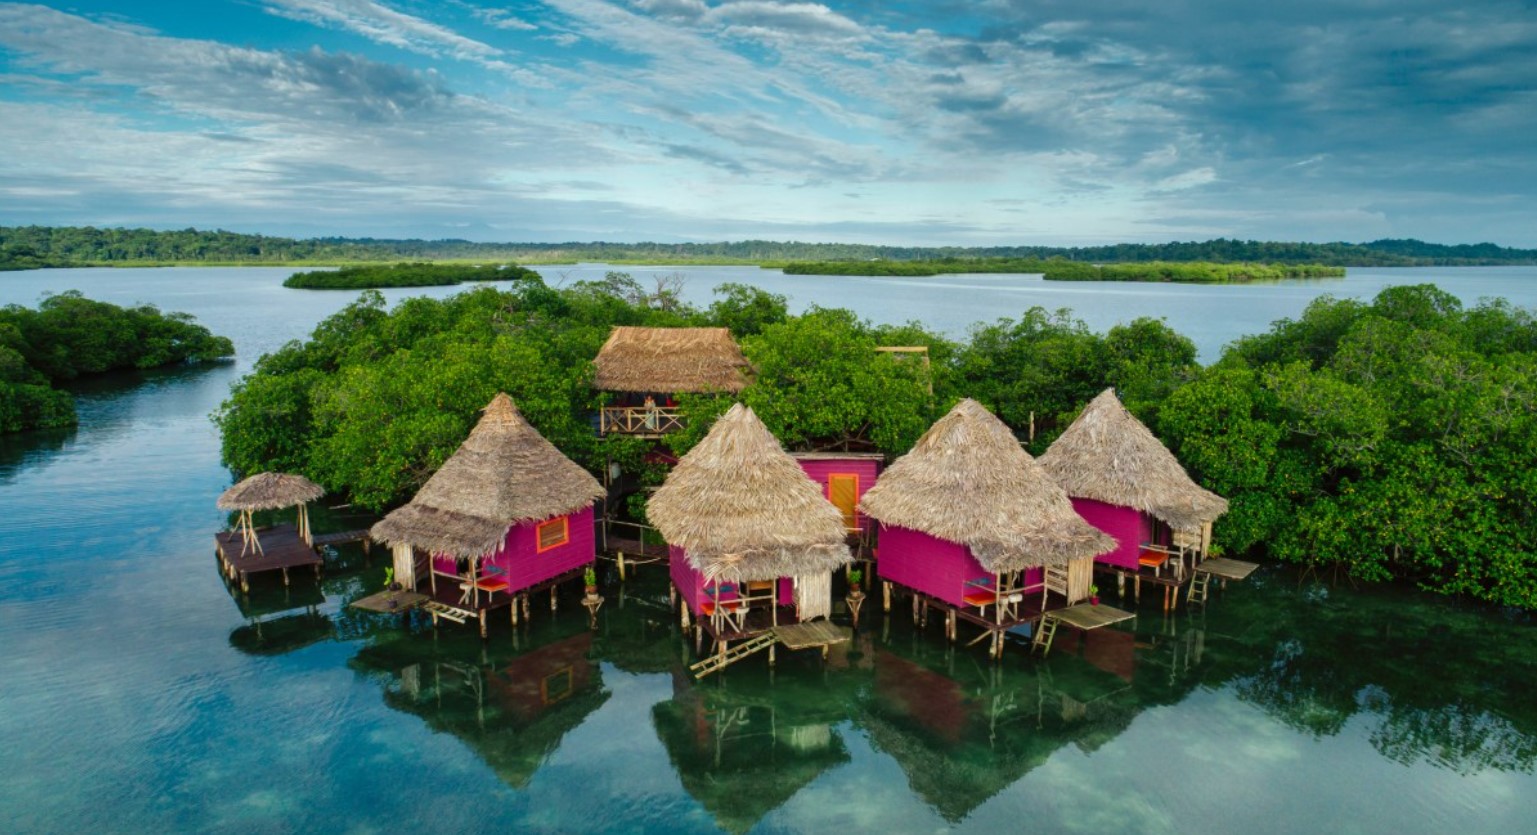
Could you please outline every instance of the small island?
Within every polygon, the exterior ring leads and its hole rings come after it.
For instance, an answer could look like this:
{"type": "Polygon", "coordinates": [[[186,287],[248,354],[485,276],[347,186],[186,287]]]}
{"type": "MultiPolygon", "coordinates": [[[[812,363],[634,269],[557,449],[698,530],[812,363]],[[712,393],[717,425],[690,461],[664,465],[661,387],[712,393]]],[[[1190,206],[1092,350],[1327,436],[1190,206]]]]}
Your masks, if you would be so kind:
{"type": "Polygon", "coordinates": [[[35,310],[13,304],[0,308],[0,434],[37,429],[71,427],[77,423],[72,395],[54,385],[74,379],[126,369],[146,369],[185,363],[204,363],[234,355],[234,344],[226,337],[216,336],[185,313],[162,313],[150,304],[127,308],[86,298],[76,290],[46,297],[35,310]]]}
{"type": "Polygon", "coordinates": [[[347,290],[457,285],[463,283],[525,280],[539,277],[534,271],[512,264],[446,264],[415,262],[416,263],[372,264],[346,267],[336,270],[320,270],[296,273],[283,282],[284,287],[303,289],[343,289],[347,290]]]}

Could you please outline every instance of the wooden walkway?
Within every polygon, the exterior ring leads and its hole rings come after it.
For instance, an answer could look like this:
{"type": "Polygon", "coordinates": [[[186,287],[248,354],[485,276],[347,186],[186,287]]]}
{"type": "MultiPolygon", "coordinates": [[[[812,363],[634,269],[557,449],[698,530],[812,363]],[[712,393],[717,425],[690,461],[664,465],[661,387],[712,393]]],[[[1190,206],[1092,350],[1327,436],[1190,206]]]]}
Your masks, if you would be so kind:
{"type": "Polygon", "coordinates": [[[791,650],[820,649],[825,660],[830,646],[849,641],[853,631],[822,620],[771,627],[757,633],[735,646],[730,646],[729,641],[722,638],[716,639],[718,651],[689,667],[696,679],[700,679],[759,652],[769,650],[770,666],[774,664],[774,647],[779,643],[791,650]]]}
{"type": "Polygon", "coordinates": [[[1085,631],[1096,629],[1134,618],[1136,614],[1103,604],[1095,605],[1081,603],[1066,608],[1050,611],[1044,615],[1032,643],[1032,648],[1041,648],[1043,656],[1049,653],[1059,623],[1085,631]]]}
{"type": "Polygon", "coordinates": [[[252,547],[242,551],[245,543],[239,531],[220,532],[215,535],[216,547],[222,570],[228,579],[239,582],[243,591],[249,591],[249,575],[273,571],[281,571],[285,586],[290,583],[289,568],[311,567],[318,578],[324,562],[317,553],[299,537],[296,527],[288,523],[255,531],[261,546],[260,553],[252,547]]]}
{"type": "Polygon", "coordinates": [[[372,540],[368,529],[360,529],[315,535],[312,536],[313,547],[317,549],[329,545],[336,545],[354,542],[361,542],[365,554],[370,551],[372,540]]]}

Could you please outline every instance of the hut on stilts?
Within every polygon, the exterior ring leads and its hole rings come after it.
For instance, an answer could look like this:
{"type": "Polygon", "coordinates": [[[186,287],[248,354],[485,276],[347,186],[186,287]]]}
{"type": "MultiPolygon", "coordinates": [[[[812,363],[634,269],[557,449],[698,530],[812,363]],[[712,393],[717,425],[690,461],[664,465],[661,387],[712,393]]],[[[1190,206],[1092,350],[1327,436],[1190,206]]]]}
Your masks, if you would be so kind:
{"type": "Polygon", "coordinates": [[[1040,466],[1070,495],[1075,510],[1085,519],[1117,540],[1114,549],[1096,559],[1100,570],[1114,574],[1122,588],[1127,577],[1133,577],[1138,592],[1143,579],[1163,586],[1165,610],[1178,603],[1177,589],[1194,575],[1205,574],[1198,583],[1202,600],[1211,574],[1242,580],[1254,565],[1231,560],[1214,561],[1206,572],[1196,570],[1206,558],[1214,520],[1227,510],[1228,501],[1196,484],[1174,456],[1118,399],[1113,389],[1107,389],[1091,401],[1069,427],[1039,459],[1040,466]]]}
{"type": "Polygon", "coordinates": [[[680,328],[616,326],[594,360],[595,372],[593,388],[614,393],[613,402],[601,410],[599,434],[619,434],[643,437],[658,437],[683,428],[683,419],[675,406],[676,394],[716,392],[734,394],[746,387],[750,366],[727,328],[709,327],[680,328]]]}
{"type": "Polygon", "coordinates": [[[248,590],[250,574],[268,571],[282,571],[285,586],[289,581],[288,569],[311,565],[318,576],[322,562],[313,549],[306,504],[323,496],[324,489],[300,475],[265,472],[248,477],[225,491],[217,500],[217,507],[222,510],[240,512],[237,530],[216,534],[216,548],[223,572],[230,581],[238,580],[243,590],[248,590]],[[298,507],[296,525],[282,524],[258,530],[252,515],[257,511],[286,509],[298,507]]]}
{"type": "Polygon", "coordinates": [[[472,433],[407,504],[391,512],[371,529],[372,538],[392,545],[396,582],[429,596],[421,605],[434,616],[462,622],[478,618],[482,636],[486,635],[486,617],[489,609],[511,606],[513,622],[528,615],[529,595],[548,587],[553,609],[557,584],[579,576],[595,559],[593,503],[604,494],[602,486],[588,472],[565,456],[525,420],[504,392],[491,401],[472,433]]]}
{"type": "MultiPolygon", "coordinates": [[[[730,641],[771,633],[781,624],[781,607],[794,606],[793,621],[808,622],[831,614],[831,571],[851,561],[843,516],[747,406],[737,403],[713,425],[706,437],[681,459],[647,504],[647,515],[669,544],[673,593],[682,598],[682,621],[686,627],[692,615],[696,622],[696,646],[708,632],[723,656],[730,641]]],[[[831,632],[816,644],[824,649],[832,641],[831,632]]]]}
{"type": "Polygon", "coordinates": [[[1089,596],[1093,557],[1112,549],[1115,541],[1076,515],[1066,494],[1024,450],[1009,429],[975,400],[963,400],[933,425],[908,453],[890,465],[860,503],[862,511],[880,523],[877,565],[883,580],[883,607],[889,610],[893,585],[912,593],[915,620],[925,623],[930,607],[946,614],[946,636],[955,641],[959,619],[984,629],[974,643],[991,635],[993,656],[1001,655],[1004,631],[1039,618],[1050,609],[1067,607],[1089,596]]]}

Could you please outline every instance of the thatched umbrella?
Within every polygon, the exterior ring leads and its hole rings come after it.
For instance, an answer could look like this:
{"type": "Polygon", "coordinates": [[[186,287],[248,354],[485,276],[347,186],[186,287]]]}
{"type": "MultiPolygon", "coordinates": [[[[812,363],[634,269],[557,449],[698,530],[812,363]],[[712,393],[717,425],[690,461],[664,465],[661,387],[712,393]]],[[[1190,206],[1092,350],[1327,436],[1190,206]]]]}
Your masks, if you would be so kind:
{"type": "Polygon", "coordinates": [[[647,504],[647,515],[669,544],[685,548],[688,561],[707,578],[740,581],[767,580],[824,573],[851,561],[842,513],[824,497],[818,487],[749,408],[739,402],[718,419],[705,438],[681,459],[647,504]]]}
{"type": "Polygon", "coordinates": [[[861,500],[861,510],[883,523],[915,530],[968,547],[979,563],[990,572],[1002,574],[1040,566],[1064,565],[1071,560],[1105,554],[1115,546],[1114,540],[1085,521],[1073,509],[1068,496],[1022,448],[1009,429],[975,400],[964,399],[920,438],[911,451],[893,463],[861,500]]]}
{"type": "Polygon", "coordinates": [[[371,528],[372,538],[393,545],[403,545],[474,561],[499,550],[509,529],[518,524],[540,521],[585,508],[606,492],[593,476],[563,454],[522,417],[508,395],[499,392],[489,404],[469,436],[420,489],[410,503],[394,510],[371,528]]]}
{"type": "Polygon", "coordinates": [[[1228,509],[1227,500],[1197,485],[1174,456],[1145,425],[1127,411],[1111,389],[1107,389],[1091,401],[1071,425],[1040,458],[1039,463],[1070,496],[1141,510],[1168,524],[1175,531],[1193,535],[1228,509]]]}
{"type": "Polygon", "coordinates": [[[257,553],[263,553],[252,519],[253,511],[279,509],[298,505],[298,533],[306,543],[311,542],[306,504],[324,495],[324,489],[300,475],[264,472],[245,479],[228,489],[218,497],[217,507],[222,510],[240,510],[240,528],[244,542],[241,555],[252,546],[257,553]]]}
{"type": "Polygon", "coordinates": [[[727,328],[674,328],[621,326],[614,329],[594,360],[596,371],[593,388],[608,391],[673,393],[686,392],[738,392],[746,386],[749,364],[727,328]]]}

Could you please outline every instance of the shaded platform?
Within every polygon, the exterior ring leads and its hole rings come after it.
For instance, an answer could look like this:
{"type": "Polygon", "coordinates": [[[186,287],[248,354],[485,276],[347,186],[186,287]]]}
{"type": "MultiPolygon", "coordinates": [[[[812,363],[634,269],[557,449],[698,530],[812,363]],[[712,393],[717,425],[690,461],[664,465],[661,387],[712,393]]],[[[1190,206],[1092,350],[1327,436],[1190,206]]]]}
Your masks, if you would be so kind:
{"type": "Polygon", "coordinates": [[[273,571],[281,571],[285,586],[290,582],[289,569],[309,566],[319,576],[323,561],[319,555],[300,538],[296,527],[289,523],[257,530],[256,534],[261,546],[260,553],[252,547],[242,552],[245,542],[239,531],[220,532],[215,535],[217,553],[225,576],[233,581],[238,580],[243,590],[249,590],[249,575],[273,571]]]}
{"type": "Polygon", "coordinates": [[[1195,568],[1195,572],[1205,572],[1224,580],[1244,580],[1258,568],[1258,564],[1220,557],[1208,559],[1202,562],[1195,568]]]}
{"type": "Polygon", "coordinates": [[[386,590],[373,594],[352,602],[349,606],[369,611],[381,613],[403,613],[429,599],[427,595],[408,590],[396,591],[390,591],[386,590]],[[395,605],[391,606],[391,600],[395,605]]]}

